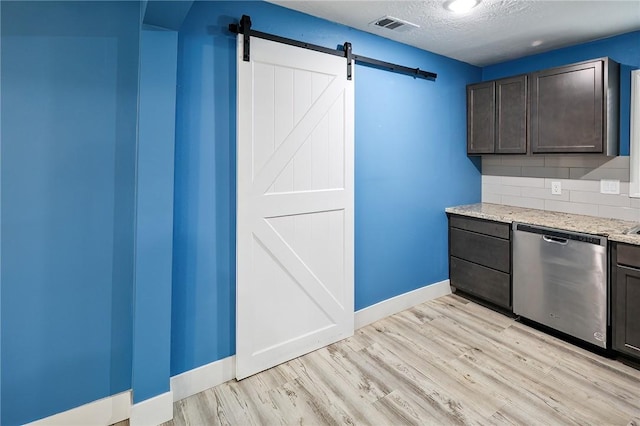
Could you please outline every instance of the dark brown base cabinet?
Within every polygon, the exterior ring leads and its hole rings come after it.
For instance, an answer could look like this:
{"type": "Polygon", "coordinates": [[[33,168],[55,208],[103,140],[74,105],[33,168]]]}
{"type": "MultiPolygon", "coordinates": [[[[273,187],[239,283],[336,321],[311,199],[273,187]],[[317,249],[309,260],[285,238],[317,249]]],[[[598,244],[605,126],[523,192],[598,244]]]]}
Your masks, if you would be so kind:
{"type": "Polygon", "coordinates": [[[512,305],[511,288],[511,247],[510,228],[509,224],[449,214],[449,262],[450,284],[457,289],[504,309],[511,310],[512,305]]]}
{"type": "Polygon", "coordinates": [[[612,246],[612,315],[612,349],[640,360],[640,246],[617,243],[612,246]]]}

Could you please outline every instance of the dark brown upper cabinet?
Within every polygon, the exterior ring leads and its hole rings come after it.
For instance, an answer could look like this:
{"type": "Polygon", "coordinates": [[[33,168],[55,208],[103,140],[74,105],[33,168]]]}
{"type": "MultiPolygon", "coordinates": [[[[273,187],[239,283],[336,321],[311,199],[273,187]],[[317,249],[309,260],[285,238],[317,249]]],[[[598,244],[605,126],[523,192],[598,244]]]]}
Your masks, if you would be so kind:
{"type": "Polygon", "coordinates": [[[496,87],[496,147],[495,152],[501,154],[525,154],[527,150],[527,77],[523,75],[499,80],[495,81],[496,87]]]}
{"type": "Polygon", "coordinates": [[[495,82],[491,82],[475,84],[467,86],[467,148],[468,154],[480,154],[495,153],[495,82]]]}
{"type": "Polygon", "coordinates": [[[532,153],[602,153],[616,156],[618,144],[618,121],[619,64],[605,58],[536,72],[530,74],[530,115],[529,138],[532,153]]]}
{"type": "Polygon", "coordinates": [[[618,154],[619,86],[619,64],[607,58],[602,58],[503,79],[467,85],[467,153],[471,155],[494,154],[514,154],[597,153],[613,156],[618,154]]]}
{"type": "Polygon", "coordinates": [[[467,152],[472,155],[483,154],[523,154],[527,152],[526,136],[527,104],[527,77],[524,75],[482,83],[467,86],[467,152]]]}

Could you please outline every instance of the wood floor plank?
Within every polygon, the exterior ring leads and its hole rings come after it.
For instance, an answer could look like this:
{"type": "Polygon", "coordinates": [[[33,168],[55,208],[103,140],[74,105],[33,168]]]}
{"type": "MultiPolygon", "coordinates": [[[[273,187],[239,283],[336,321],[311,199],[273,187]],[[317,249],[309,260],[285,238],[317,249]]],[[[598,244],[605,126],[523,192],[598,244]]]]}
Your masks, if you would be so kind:
{"type": "Polygon", "coordinates": [[[492,311],[486,308],[478,309],[470,309],[469,305],[479,307],[481,306],[470,303],[460,305],[454,298],[443,300],[437,299],[427,306],[436,312],[441,313],[442,317],[450,318],[454,318],[459,321],[475,325],[478,329],[482,329],[490,331],[499,332],[510,326],[515,321],[513,319],[492,311]]]}
{"type": "Polygon", "coordinates": [[[480,413],[487,408],[491,413],[496,410],[490,406],[485,398],[484,404],[477,404],[476,394],[473,399],[471,391],[466,395],[470,398],[459,398],[456,392],[460,388],[455,386],[447,387],[420,371],[415,364],[397,356],[381,345],[369,348],[372,357],[382,364],[387,365],[389,369],[396,377],[399,390],[404,390],[405,394],[421,402],[422,411],[428,412],[429,416],[447,424],[455,423],[472,424],[474,419],[485,417],[480,413]]]}
{"type": "Polygon", "coordinates": [[[568,342],[523,323],[519,322],[514,322],[510,328],[514,331],[526,334],[528,339],[535,339],[544,343],[545,347],[549,347],[561,354],[563,358],[588,363],[614,371],[616,373],[629,374],[630,371],[638,371],[618,361],[604,357],[599,354],[568,342]]]}
{"type": "Polygon", "coordinates": [[[374,404],[380,410],[395,424],[423,425],[428,424],[451,425],[461,425],[465,424],[463,419],[454,416],[450,416],[438,409],[433,408],[439,405],[436,401],[416,398],[410,391],[399,390],[394,391],[374,404]],[[429,404],[431,409],[427,408],[429,404]]]}
{"type": "MultiPolygon", "coordinates": [[[[475,386],[466,373],[459,373],[449,368],[449,361],[456,357],[444,357],[432,350],[435,346],[432,341],[421,338],[419,333],[414,335],[415,330],[410,328],[401,334],[388,331],[377,332],[380,343],[372,346],[364,352],[383,369],[385,365],[392,365],[389,356],[401,359],[424,376],[430,379],[433,388],[445,388],[459,399],[472,404],[477,411],[489,415],[504,403],[493,395],[482,391],[475,386]],[[379,348],[384,348],[381,352],[379,348]]],[[[406,377],[400,376],[397,378],[385,379],[386,382],[393,382],[395,387],[404,385],[406,377]]],[[[392,329],[394,324],[389,324],[392,329]]]]}
{"type": "Polygon", "coordinates": [[[234,380],[174,403],[174,419],[165,426],[208,425],[327,425],[340,424],[363,425],[485,424],[508,425],[603,425],[640,426],[640,371],[561,340],[456,295],[450,295],[420,305],[357,330],[352,337],[238,382],[234,380]]]}
{"type": "Polygon", "coordinates": [[[543,348],[548,352],[554,353],[560,365],[579,374],[587,374],[591,377],[600,379],[603,386],[610,385],[623,390],[632,395],[637,395],[637,391],[640,386],[640,371],[622,363],[599,355],[522,324],[514,323],[512,327],[505,331],[505,335],[514,336],[518,336],[530,343],[534,342],[538,347],[543,348]]]}
{"type": "MultiPolygon", "coordinates": [[[[446,301],[446,303],[454,304],[459,300],[467,300],[467,304],[458,304],[459,309],[474,315],[487,321],[501,328],[509,327],[515,320],[515,318],[492,310],[482,305],[469,301],[460,296],[453,294],[450,299],[446,301]]],[[[443,299],[441,302],[445,302],[443,299]]]]}
{"type": "Polygon", "coordinates": [[[442,317],[442,314],[429,308],[427,305],[422,304],[413,307],[405,311],[403,311],[397,314],[398,315],[407,317],[408,319],[418,325],[421,325],[431,321],[434,319],[442,317]]]}
{"type": "Polygon", "coordinates": [[[530,350],[532,348],[523,348],[518,341],[503,337],[502,330],[498,332],[486,329],[479,328],[473,323],[455,318],[441,318],[430,323],[431,326],[452,337],[472,344],[474,352],[480,351],[488,353],[497,358],[501,359],[517,368],[520,366],[526,366],[540,371],[541,374],[546,374],[557,364],[558,360],[555,356],[550,356],[548,352],[544,351],[539,352],[530,350]]]}
{"type": "Polygon", "coordinates": [[[560,417],[551,410],[539,409],[541,407],[534,406],[527,404],[520,404],[516,403],[509,403],[504,406],[492,416],[488,420],[487,424],[496,425],[510,425],[514,426],[529,425],[552,425],[556,426],[569,425],[576,425],[577,423],[573,422],[568,419],[560,417]]]}
{"type": "Polygon", "coordinates": [[[269,393],[273,405],[278,412],[281,418],[280,424],[325,424],[329,425],[343,423],[336,419],[342,418],[346,424],[353,423],[341,408],[328,406],[326,400],[318,389],[310,392],[306,385],[302,383],[300,378],[294,381],[286,384],[279,388],[271,390],[269,393]]]}
{"type": "Polygon", "coordinates": [[[535,388],[534,383],[527,383],[527,386],[522,386],[521,381],[505,372],[500,365],[484,357],[480,352],[479,356],[472,354],[467,354],[458,359],[469,367],[475,369],[478,374],[484,375],[486,380],[492,382],[492,388],[497,389],[507,403],[497,412],[507,412],[511,408],[526,414],[525,418],[529,420],[523,424],[554,424],[573,425],[582,424],[571,415],[567,416],[562,410],[557,408],[558,404],[546,395],[542,394],[535,388]]]}
{"type": "Polygon", "coordinates": [[[369,417],[370,411],[370,399],[365,397],[370,390],[358,390],[335,374],[334,368],[327,369],[327,363],[316,353],[312,353],[305,356],[304,362],[300,362],[296,365],[299,370],[299,378],[295,381],[310,397],[314,396],[316,401],[321,404],[319,408],[324,408],[329,412],[337,410],[340,418],[349,418],[361,423],[367,423],[373,419],[369,417]]]}
{"type": "Polygon", "coordinates": [[[378,380],[372,380],[372,375],[365,369],[361,367],[361,363],[353,362],[360,356],[346,352],[340,353],[336,348],[325,348],[316,352],[315,356],[306,361],[307,371],[313,371],[317,380],[321,381],[331,388],[335,393],[342,396],[348,401],[352,398],[360,406],[360,402],[367,403],[373,402],[386,395],[391,391],[386,384],[378,380]]]}
{"type": "Polygon", "coordinates": [[[209,390],[192,396],[192,397],[174,403],[174,416],[173,421],[164,423],[163,426],[170,426],[205,425],[230,425],[229,421],[225,419],[224,414],[217,412],[220,407],[216,404],[211,402],[207,396],[213,390],[209,390]]]}
{"type": "Polygon", "coordinates": [[[567,373],[565,369],[559,367],[552,370],[545,378],[545,382],[549,384],[552,388],[561,389],[563,398],[568,406],[570,404],[576,407],[588,405],[589,410],[599,413],[607,413],[599,416],[601,422],[610,422],[614,424],[623,424],[631,417],[632,413],[638,412],[637,404],[633,404],[626,400],[610,393],[606,390],[596,385],[591,381],[586,378],[567,373]]]}
{"type": "MultiPolygon", "coordinates": [[[[483,352],[471,354],[465,354],[463,358],[474,362],[478,368],[490,369],[492,375],[500,380],[505,387],[510,383],[521,389],[529,402],[537,400],[553,409],[554,414],[577,424],[602,424],[606,419],[603,413],[593,409],[588,402],[571,398],[572,395],[563,388],[558,388],[547,381],[546,377],[535,370],[520,366],[515,370],[509,365],[483,352]]],[[[611,409],[606,412],[609,416],[614,413],[611,409]]]]}
{"type": "Polygon", "coordinates": [[[596,368],[584,369],[578,368],[563,361],[549,375],[554,381],[562,383],[571,383],[582,391],[588,390],[588,394],[590,398],[596,397],[607,404],[618,408],[624,412],[634,415],[640,414],[640,399],[638,396],[638,388],[640,388],[640,378],[633,383],[629,383],[623,380],[623,376],[615,376],[608,374],[607,370],[596,368]]]}
{"type": "Polygon", "coordinates": [[[340,346],[347,348],[355,352],[359,351],[365,348],[371,344],[368,340],[363,338],[356,332],[353,336],[346,339],[340,342],[340,346]]]}
{"type": "Polygon", "coordinates": [[[387,424],[398,425],[419,425],[421,420],[417,413],[410,409],[406,410],[404,401],[402,401],[402,395],[399,395],[400,391],[395,391],[386,397],[372,404],[372,408],[378,412],[381,418],[385,419],[387,424]]]}
{"type": "Polygon", "coordinates": [[[298,377],[294,370],[286,363],[265,371],[260,374],[256,374],[245,379],[240,382],[243,386],[252,388],[257,396],[262,393],[266,393],[269,390],[283,385],[294,380],[298,377]]]}
{"type": "Polygon", "coordinates": [[[272,412],[267,410],[260,410],[261,401],[257,401],[249,397],[249,394],[243,391],[240,384],[235,381],[230,381],[210,390],[205,392],[205,396],[211,406],[216,407],[216,411],[210,410],[211,413],[216,413],[217,415],[211,417],[219,419],[221,423],[239,424],[248,425],[264,425],[266,420],[271,420],[272,412]]]}
{"type": "Polygon", "coordinates": [[[466,342],[458,340],[442,333],[431,325],[432,322],[426,323],[421,328],[416,328],[396,317],[390,317],[382,324],[375,328],[376,331],[392,338],[399,343],[404,343],[405,346],[420,346],[435,356],[445,359],[456,357],[471,350],[473,347],[466,342]],[[423,346],[420,342],[426,339],[431,344],[423,346]]]}

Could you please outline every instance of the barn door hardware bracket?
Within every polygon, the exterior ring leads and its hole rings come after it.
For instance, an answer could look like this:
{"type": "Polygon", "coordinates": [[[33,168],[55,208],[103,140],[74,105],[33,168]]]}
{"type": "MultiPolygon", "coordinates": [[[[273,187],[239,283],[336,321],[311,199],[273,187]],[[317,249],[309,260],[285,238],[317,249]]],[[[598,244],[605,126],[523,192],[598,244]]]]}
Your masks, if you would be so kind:
{"type": "Polygon", "coordinates": [[[243,15],[241,19],[239,24],[234,24],[236,23],[229,24],[229,31],[238,34],[243,34],[243,61],[248,62],[250,61],[250,37],[252,32],[251,29],[251,18],[247,15],[243,15]]]}
{"type": "Polygon", "coordinates": [[[352,79],[352,46],[350,42],[344,42],[343,47],[344,55],[347,60],[347,79],[350,80],[352,79]]]}
{"type": "Polygon", "coordinates": [[[251,20],[249,16],[243,15],[238,25],[234,23],[229,25],[229,31],[236,34],[243,34],[244,38],[243,45],[243,61],[250,61],[250,38],[255,37],[324,53],[347,58],[347,79],[351,80],[353,72],[352,67],[353,62],[408,75],[419,78],[435,81],[437,77],[436,73],[425,71],[418,68],[412,68],[392,63],[358,55],[352,53],[352,46],[350,42],[345,42],[342,47],[342,50],[332,49],[317,45],[257,31],[251,29],[251,20]]]}

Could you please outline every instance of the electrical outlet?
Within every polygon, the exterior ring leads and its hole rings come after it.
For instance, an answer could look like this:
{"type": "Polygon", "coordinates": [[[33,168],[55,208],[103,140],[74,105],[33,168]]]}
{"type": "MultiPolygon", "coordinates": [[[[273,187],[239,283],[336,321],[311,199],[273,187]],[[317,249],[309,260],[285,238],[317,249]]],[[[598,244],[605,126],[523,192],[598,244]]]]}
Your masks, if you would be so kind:
{"type": "Polygon", "coordinates": [[[552,195],[561,195],[562,192],[561,187],[561,182],[559,181],[552,181],[551,184],[551,191],[552,195]]]}
{"type": "Polygon", "coordinates": [[[601,187],[600,192],[604,194],[620,194],[620,181],[618,180],[613,180],[601,179],[600,184],[601,182],[601,187]]]}

